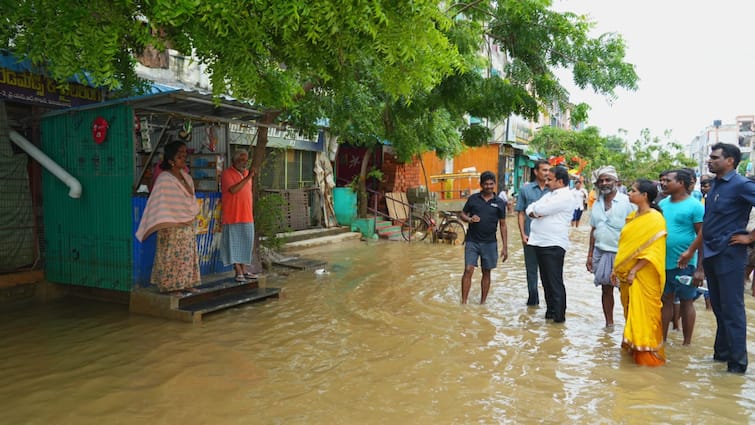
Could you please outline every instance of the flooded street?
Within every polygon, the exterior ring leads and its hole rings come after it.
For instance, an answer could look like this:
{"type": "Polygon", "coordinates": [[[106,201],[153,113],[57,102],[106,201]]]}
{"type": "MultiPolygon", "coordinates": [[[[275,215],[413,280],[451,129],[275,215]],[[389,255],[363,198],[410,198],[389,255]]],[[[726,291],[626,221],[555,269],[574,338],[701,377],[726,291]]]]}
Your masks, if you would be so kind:
{"type": "MultiPolygon", "coordinates": [[[[573,245],[566,257],[567,315],[565,324],[545,323],[542,293],[540,309],[528,309],[523,257],[515,220],[509,217],[510,259],[493,272],[493,282],[487,305],[479,306],[479,270],[474,275],[469,305],[459,305],[460,280],[463,269],[463,248],[419,243],[355,241],[302,251],[303,256],[328,260],[329,275],[317,276],[311,271],[294,274],[282,283],[281,299],[219,312],[196,326],[129,314],[126,307],[68,300],[3,314],[1,332],[0,395],[3,424],[504,424],[551,423],[630,424],[670,423],[729,424],[755,423],[755,369],[744,376],[726,374],[726,365],[711,360],[715,321],[700,298],[696,303],[698,314],[692,346],[683,348],[681,332],[670,331],[666,366],[656,369],[635,367],[619,348],[624,321],[616,292],[616,330],[604,330],[599,293],[585,267],[588,225],[572,230],[573,245]]],[[[748,332],[750,358],[755,361],[755,331],[748,332]]],[[[755,298],[745,296],[749,318],[755,317],[755,298]]]]}

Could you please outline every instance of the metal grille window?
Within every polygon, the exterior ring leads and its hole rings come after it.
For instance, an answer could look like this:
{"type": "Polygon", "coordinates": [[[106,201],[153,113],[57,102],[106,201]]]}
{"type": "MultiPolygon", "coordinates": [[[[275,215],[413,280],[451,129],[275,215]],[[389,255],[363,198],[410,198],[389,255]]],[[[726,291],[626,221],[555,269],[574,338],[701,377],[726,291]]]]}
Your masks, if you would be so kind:
{"type": "Polygon", "coordinates": [[[283,190],[292,189],[313,187],[315,185],[314,178],[314,172],[315,152],[285,149],[270,148],[266,150],[266,157],[261,174],[262,178],[261,183],[264,188],[269,189],[283,190]]]}
{"type": "Polygon", "coordinates": [[[283,217],[286,227],[292,230],[299,230],[309,228],[317,219],[312,217],[314,209],[312,207],[315,195],[320,193],[315,190],[314,171],[315,152],[275,148],[267,148],[266,157],[261,172],[261,185],[264,193],[278,193],[284,198],[283,217]]]}
{"type": "MultiPolygon", "coordinates": [[[[19,122],[18,118],[27,117],[33,113],[29,108],[16,105],[6,105],[6,101],[0,101],[0,273],[12,272],[24,269],[38,269],[43,265],[40,240],[42,240],[39,178],[40,174],[39,167],[29,161],[28,155],[19,149],[10,139],[11,121],[19,122]]],[[[13,126],[21,133],[27,133],[23,128],[13,126]]]]}
{"type": "Polygon", "coordinates": [[[32,201],[30,182],[27,171],[27,164],[28,158],[24,153],[10,156],[0,155],[0,216],[2,220],[0,226],[0,272],[8,272],[31,266],[37,262],[37,243],[35,239],[35,216],[32,201]]]}

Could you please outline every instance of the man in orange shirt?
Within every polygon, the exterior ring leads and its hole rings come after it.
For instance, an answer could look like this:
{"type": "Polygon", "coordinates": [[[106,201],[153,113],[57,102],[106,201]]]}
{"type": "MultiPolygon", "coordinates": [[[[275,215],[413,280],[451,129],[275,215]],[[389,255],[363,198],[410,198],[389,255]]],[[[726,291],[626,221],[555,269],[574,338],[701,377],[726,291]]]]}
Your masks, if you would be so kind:
{"type": "Polygon", "coordinates": [[[222,231],[221,258],[225,266],[233,264],[236,275],[235,280],[241,282],[257,279],[257,275],[246,271],[245,265],[251,264],[254,239],[253,196],[253,187],[252,180],[254,173],[248,168],[249,156],[247,150],[238,150],[233,153],[231,167],[224,170],[221,175],[222,200],[222,231]]]}

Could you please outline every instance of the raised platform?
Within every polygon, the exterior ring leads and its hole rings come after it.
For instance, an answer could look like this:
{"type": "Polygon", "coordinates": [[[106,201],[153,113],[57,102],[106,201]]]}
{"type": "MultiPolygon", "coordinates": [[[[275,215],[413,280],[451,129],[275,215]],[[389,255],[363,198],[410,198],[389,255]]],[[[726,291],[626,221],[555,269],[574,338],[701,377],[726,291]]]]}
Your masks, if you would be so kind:
{"type": "Polygon", "coordinates": [[[349,226],[337,226],[339,227],[323,228],[318,228],[281,233],[277,234],[276,237],[285,239],[286,243],[291,243],[301,241],[342,234],[351,232],[349,226]]]}
{"type": "Polygon", "coordinates": [[[287,242],[283,245],[283,251],[294,251],[311,247],[338,243],[349,240],[359,240],[362,236],[360,232],[351,232],[348,227],[338,227],[327,229],[313,229],[288,233],[279,235],[287,238],[287,242]]]}
{"type": "MultiPolygon", "coordinates": [[[[138,289],[131,292],[129,307],[131,312],[146,315],[187,322],[200,322],[204,315],[251,302],[256,302],[279,296],[280,292],[279,288],[260,287],[259,281],[250,281],[246,283],[235,282],[233,272],[222,275],[212,282],[204,283],[196,287],[201,292],[195,293],[185,293],[179,296],[161,293],[154,287],[138,289]]],[[[259,279],[264,281],[264,276],[259,279]]]]}
{"type": "Polygon", "coordinates": [[[44,280],[44,272],[41,270],[36,270],[32,271],[24,271],[5,274],[0,274],[0,288],[6,288],[21,285],[31,284],[41,282],[44,280]]]}

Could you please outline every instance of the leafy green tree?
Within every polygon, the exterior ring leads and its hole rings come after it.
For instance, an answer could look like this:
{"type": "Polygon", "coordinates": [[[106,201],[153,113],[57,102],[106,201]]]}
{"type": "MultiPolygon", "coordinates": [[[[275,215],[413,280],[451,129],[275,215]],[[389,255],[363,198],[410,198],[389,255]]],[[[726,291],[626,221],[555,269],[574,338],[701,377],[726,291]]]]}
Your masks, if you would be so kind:
{"type": "MultiPolygon", "coordinates": [[[[594,25],[583,16],[551,11],[551,1],[535,0],[506,0],[497,2],[487,1],[454,2],[445,11],[453,24],[444,32],[456,47],[461,59],[454,71],[429,91],[417,91],[410,97],[394,98],[385,94],[384,89],[372,79],[366,78],[347,82],[362,88],[341,93],[359,93],[353,98],[334,98],[322,113],[331,118],[331,129],[353,144],[373,147],[382,140],[389,140],[400,160],[407,161],[423,152],[434,151],[440,158],[451,158],[468,146],[480,146],[491,141],[492,134],[488,126],[471,124],[467,118],[471,116],[493,123],[502,122],[506,117],[515,114],[534,119],[545,108],[557,106],[562,110],[571,109],[574,121],[584,121],[589,107],[583,104],[574,106],[569,104],[568,93],[554,73],[557,68],[572,70],[575,84],[613,98],[616,87],[632,90],[636,88],[637,78],[632,65],[624,62],[624,43],[620,36],[613,34],[590,38],[587,31],[594,25]],[[491,63],[480,53],[485,43],[497,46],[509,60],[503,75],[494,75],[490,70],[491,63]],[[366,107],[359,113],[357,105],[366,107]]],[[[585,133],[584,138],[598,136],[596,131],[585,133]]],[[[366,168],[364,166],[361,181],[364,185],[366,168]]],[[[358,75],[370,77],[365,70],[358,75]]]]}
{"type": "Polygon", "coordinates": [[[625,140],[621,137],[617,135],[610,135],[605,138],[604,148],[608,151],[612,153],[618,154],[624,152],[626,148],[626,144],[625,140]]]}
{"type": "MultiPolygon", "coordinates": [[[[637,77],[631,64],[624,63],[624,43],[619,35],[607,34],[591,39],[587,33],[593,25],[585,16],[551,11],[551,0],[477,0],[449,3],[438,0],[399,2],[357,0],[257,1],[217,0],[202,2],[194,0],[157,0],[70,2],[65,0],[21,1],[0,0],[5,14],[0,19],[0,47],[9,47],[22,53],[60,79],[87,71],[96,83],[125,88],[133,87],[138,81],[134,72],[134,57],[150,45],[162,50],[168,46],[194,56],[208,67],[215,94],[229,92],[239,98],[250,100],[265,113],[260,124],[293,123],[310,130],[316,115],[334,110],[311,100],[317,99],[349,105],[348,112],[371,119],[373,124],[360,124],[362,137],[389,138],[403,158],[431,149],[446,157],[461,151],[463,142],[473,147],[489,141],[490,135],[484,128],[467,125],[466,114],[495,121],[514,113],[534,118],[542,107],[557,104],[566,109],[569,96],[553,71],[559,68],[571,69],[576,85],[613,97],[615,88],[636,89],[637,77]],[[486,35],[511,59],[504,76],[483,79],[482,71],[489,65],[478,55],[486,35]],[[367,95],[377,99],[358,99],[367,95]],[[309,102],[302,100],[311,93],[309,102]]],[[[252,164],[259,166],[268,139],[262,130],[252,164]]],[[[583,119],[588,105],[576,105],[572,115],[577,120],[583,119]]],[[[331,114],[336,130],[355,133],[356,127],[338,127],[336,116],[331,114]]]]}
{"type": "Polygon", "coordinates": [[[438,6],[439,0],[414,0],[410,2],[381,2],[362,0],[254,1],[216,0],[204,2],[193,0],[154,0],[70,2],[66,0],[26,1],[1,0],[3,14],[0,21],[0,47],[11,48],[46,69],[55,78],[62,79],[87,72],[95,83],[127,89],[139,85],[134,70],[134,57],[151,45],[160,50],[170,46],[187,55],[191,53],[209,69],[214,94],[231,93],[238,98],[250,100],[264,112],[252,166],[258,169],[263,159],[267,138],[266,126],[312,116],[311,111],[294,111],[304,95],[311,91],[327,97],[353,87],[347,81],[360,78],[358,71],[369,69],[369,78],[376,81],[388,97],[409,96],[416,91],[431,89],[456,66],[460,56],[443,31],[452,23],[438,6]]]}
{"type": "Polygon", "coordinates": [[[573,122],[584,122],[589,108],[587,104],[570,105],[568,92],[554,72],[559,69],[569,70],[577,87],[587,88],[609,97],[615,97],[615,88],[636,89],[637,76],[632,65],[624,61],[625,51],[624,40],[617,34],[605,34],[592,39],[588,33],[594,24],[585,17],[570,13],[553,11],[551,0],[520,0],[480,1],[453,2],[446,11],[455,24],[448,30],[448,38],[455,43],[465,63],[447,76],[430,93],[417,95],[409,101],[387,105],[390,113],[383,115],[389,122],[387,138],[393,142],[400,156],[405,159],[428,150],[435,150],[440,157],[450,157],[460,152],[464,146],[480,146],[491,141],[491,134],[485,126],[469,124],[466,117],[470,116],[496,123],[513,114],[535,119],[542,110],[556,106],[562,110],[570,110],[573,122]],[[485,42],[497,47],[508,60],[502,75],[491,75],[489,62],[478,54],[485,42]],[[443,132],[440,138],[436,132],[425,131],[428,122],[443,132]]]}
{"type": "MultiPolygon", "coordinates": [[[[464,145],[478,146],[491,140],[486,127],[468,125],[468,115],[497,122],[512,114],[533,118],[544,108],[556,105],[568,109],[568,93],[554,73],[559,68],[570,70],[576,85],[612,97],[615,88],[636,89],[637,76],[632,65],[624,62],[624,42],[616,33],[592,38],[587,35],[593,24],[584,16],[552,11],[550,0],[475,0],[450,3],[439,0],[386,1],[370,0],[309,0],[305,1],[253,0],[148,0],[71,2],[67,0],[1,0],[0,45],[26,56],[59,80],[86,71],[93,82],[127,90],[140,85],[134,70],[134,57],[150,46],[160,50],[170,47],[191,55],[207,66],[215,94],[232,93],[236,98],[247,99],[263,112],[251,167],[258,171],[264,158],[268,125],[289,124],[311,132],[316,118],[329,117],[332,131],[350,142],[372,147],[380,140],[390,140],[402,160],[432,149],[445,158],[460,152],[464,145]],[[502,76],[484,76],[489,65],[477,52],[490,39],[510,60],[502,76]]],[[[571,110],[574,121],[583,121],[589,108],[578,104],[571,110]]]]}
{"type": "Polygon", "coordinates": [[[384,1],[362,0],[318,0],[296,1],[266,0],[130,0],[75,2],[64,0],[0,0],[0,48],[9,48],[30,60],[58,80],[85,73],[94,83],[129,92],[144,86],[135,73],[135,57],[151,46],[159,50],[171,47],[186,55],[191,54],[208,68],[214,94],[232,93],[236,98],[249,100],[262,114],[251,166],[258,176],[264,159],[270,125],[291,124],[311,133],[316,118],[323,117],[323,102],[332,99],[352,100],[356,115],[368,113],[357,100],[363,88],[380,87],[381,97],[388,99],[411,98],[414,93],[430,90],[460,65],[460,55],[445,34],[452,22],[439,7],[440,0],[384,1]]]}
{"type": "Polygon", "coordinates": [[[585,160],[587,164],[582,171],[581,175],[589,177],[591,171],[603,165],[614,163],[615,153],[607,149],[607,138],[600,136],[598,128],[592,126],[580,131],[565,130],[560,128],[548,127],[541,128],[531,142],[531,146],[548,157],[555,156],[563,156],[571,168],[579,164],[571,159],[577,157],[585,160]]]}
{"type": "Polygon", "coordinates": [[[540,130],[530,144],[547,156],[564,156],[568,162],[574,155],[589,161],[582,174],[589,177],[592,171],[603,165],[614,165],[623,181],[631,182],[639,178],[657,179],[659,174],[664,170],[695,166],[695,161],[684,154],[683,146],[674,139],[670,131],[664,132],[663,136],[653,136],[648,129],[642,130],[641,137],[629,145],[619,134],[603,137],[599,135],[599,128],[589,127],[581,131],[574,131],[548,127],[540,130]]]}
{"type": "Polygon", "coordinates": [[[530,143],[532,147],[551,156],[564,156],[568,157],[577,156],[584,158],[598,159],[605,154],[604,138],[600,137],[599,130],[595,127],[589,127],[582,131],[575,131],[552,127],[545,127],[539,130],[533,139],[530,143]]]}
{"type": "Polygon", "coordinates": [[[662,171],[684,167],[696,167],[696,162],[685,154],[683,146],[673,138],[670,130],[666,130],[662,136],[653,136],[648,129],[643,129],[640,138],[634,141],[626,152],[619,155],[614,163],[622,180],[630,182],[640,178],[656,180],[662,171]]]}

